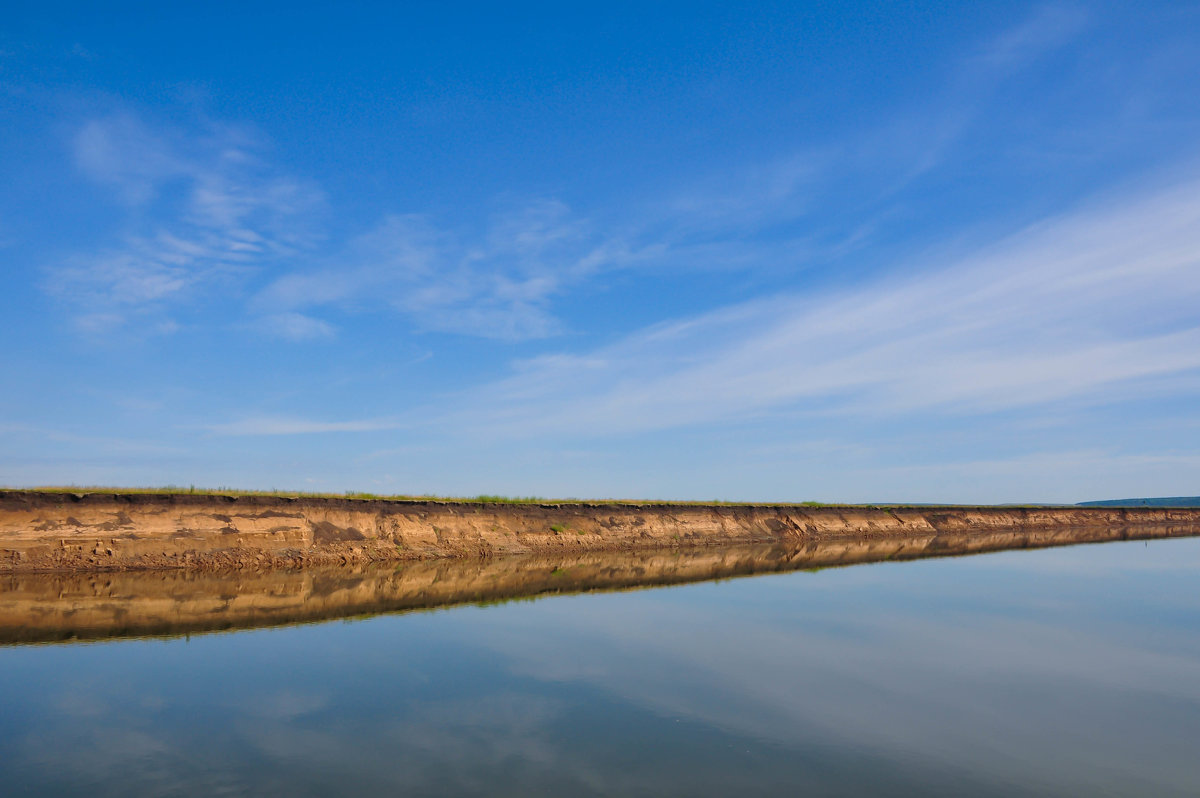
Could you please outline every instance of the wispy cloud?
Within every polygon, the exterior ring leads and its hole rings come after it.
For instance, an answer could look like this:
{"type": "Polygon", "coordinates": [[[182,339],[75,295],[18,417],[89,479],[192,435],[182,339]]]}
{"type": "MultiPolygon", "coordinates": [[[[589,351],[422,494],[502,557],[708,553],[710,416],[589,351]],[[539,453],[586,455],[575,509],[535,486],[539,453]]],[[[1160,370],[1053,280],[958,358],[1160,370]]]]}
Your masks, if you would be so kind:
{"type": "Polygon", "coordinates": [[[310,216],[323,202],[322,193],[311,184],[280,174],[255,154],[261,146],[250,134],[233,127],[209,124],[200,136],[151,125],[128,113],[90,120],[81,127],[73,142],[76,165],[92,180],[111,189],[114,196],[127,207],[128,223],[118,240],[51,266],[47,283],[51,291],[76,306],[79,326],[95,331],[120,326],[132,318],[150,316],[164,330],[162,312],[170,303],[186,300],[198,288],[243,274],[247,269],[306,249],[312,242],[310,216]]]}
{"type": "Polygon", "coordinates": [[[985,117],[991,125],[1006,125],[1013,112],[1009,106],[995,107],[996,94],[1004,85],[1075,40],[1089,23],[1089,15],[1075,4],[1051,3],[1035,8],[1032,13],[967,52],[954,64],[945,83],[925,101],[881,119],[870,132],[850,144],[843,166],[880,171],[884,181],[880,197],[891,197],[950,160],[955,149],[983,127],[985,117]]]}
{"type": "Polygon", "coordinates": [[[540,338],[555,332],[559,325],[548,308],[550,300],[568,285],[586,276],[615,255],[596,239],[586,222],[558,201],[543,201],[491,217],[481,231],[440,229],[427,217],[416,215],[389,215],[373,230],[355,240],[323,267],[284,275],[269,285],[255,300],[254,307],[298,311],[320,307],[391,309],[409,318],[421,329],[505,339],[540,338]]]}
{"type": "MultiPolygon", "coordinates": [[[[1200,389],[1200,186],[1192,181],[1167,189],[1144,191],[1128,201],[1097,204],[1029,228],[966,257],[943,263],[910,263],[853,290],[783,296],[733,305],[691,318],[655,325],[591,352],[546,355],[516,363],[513,376],[419,415],[422,429],[506,436],[554,435],[599,436],[779,416],[869,416],[929,412],[975,415],[1056,402],[1100,403],[1200,389]]],[[[368,431],[404,427],[399,420],[313,421],[262,419],[213,427],[226,434],[288,434],[333,431],[368,431]]]]}
{"type": "Polygon", "coordinates": [[[600,434],[735,420],[795,408],[824,413],[835,399],[839,413],[896,413],[938,408],[952,412],[979,413],[1062,400],[1112,400],[1140,391],[1154,391],[1200,370],[1200,220],[1200,186],[1192,182],[1171,189],[1145,193],[1131,202],[1092,207],[1030,228],[972,256],[941,264],[916,263],[854,290],[818,295],[791,295],[736,305],[686,320],[654,326],[594,352],[541,357],[521,364],[515,376],[486,390],[488,406],[467,406],[457,421],[522,433],[553,430],[600,434]]]}
{"type": "Polygon", "coordinates": [[[261,268],[259,290],[234,312],[250,316],[250,327],[279,340],[308,341],[331,337],[340,322],[332,316],[368,312],[398,314],[418,329],[514,341],[551,337],[565,330],[554,305],[564,294],[615,270],[638,269],[677,275],[698,270],[797,271],[866,246],[913,182],[943,163],[951,146],[967,135],[997,85],[1074,39],[1090,20],[1081,6],[1048,3],[959,58],[958,68],[928,103],[909,112],[895,108],[868,131],[718,171],[656,197],[634,198],[626,212],[593,217],[553,198],[515,204],[476,223],[442,220],[426,214],[387,214],[358,238],[312,246],[324,196],[317,186],[284,173],[265,160],[263,143],[251,129],[203,120],[188,130],[150,123],[126,112],[83,123],[73,141],[75,161],[85,175],[108,187],[129,210],[130,223],[118,241],[66,259],[53,267],[46,285],[75,306],[78,327],[96,333],[142,316],[146,328],[168,333],[176,327],[167,310],[211,285],[234,286],[250,269],[261,268]],[[820,207],[832,204],[843,211],[823,218],[820,207]]]}
{"type": "Polygon", "coordinates": [[[1029,18],[998,35],[981,51],[976,60],[985,69],[1003,72],[1010,72],[1025,66],[1035,59],[1068,41],[1084,29],[1090,18],[1083,7],[1074,3],[1049,3],[1037,9],[1029,18]]]}
{"type": "MultiPolygon", "coordinates": [[[[24,443],[36,449],[56,444],[65,444],[73,448],[106,452],[115,456],[136,455],[179,455],[184,451],[176,446],[139,439],[77,433],[43,426],[16,424],[0,425],[0,436],[11,437],[15,439],[24,438],[24,443]]],[[[20,449],[22,445],[13,448],[20,449]]]]}
{"type": "Polygon", "coordinates": [[[339,421],[317,421],[293,417],[259,416],[221,424],[210,425],[206,428],[215,434],[237,436],[265,436],[349,432],[369,432],[399,429],[406,425],[395,420],[381,419],[339,421]]]}
{"type": "Polygon", "coordinates": [[[286,312],[263,316],[258,323],[258,328],[270,336],[292,341],[304,341],[331,338],[336,334],[334,327],[326,322],[297,312],[286,312]]]}
{"type": "Polygon", "coordinates": [[[207,122],[186,130],[153,124],[124,112],[84,123],[73,140],[74,163],[91,180],[108,188],[127,213],[127,225],[116,240],[64,259],[50,267],[46,287],[74,307],[77,327],[99,333],[141,317],[144,329],[173,330],[167,310],[192,300],[206,287],[238,285],[252,270],[267,270],[268,283],[246,307],[253,327],[272,337],[298,341],[330,337],[335,327],[313,311],[382,311],[404,315],[419,329],[511,340],[545,337],[561,329],[549,305],[558,294],[601,269],[631,257],[614,233],[600,234],[586,219],[555,199],[526,202],[496,212],[476,226],[446,226],[423,214],[386,214],[371,230],[345,243],[318,247],[312,231],[323,216],[324,194],[314,184],[282,173],[261,156],[264,146],[250,130],[207,122]]]}
{"type": "Polygon", "coordinates": [[[821,258],[862,246],[889,209],[880,205],[939,162],[948,146],[963,135],[985,89],[1072,37],[1086,18],[1072,6],[1047,6],[978,49],[940,99],[913,118],[898,114],[871,127],[883,132],[783,153],[712,173],[655,198],[634,199],[626,210],[595,219],[553,198],[514,204],[476,223],[448,222],[423,214],[388,214],[356,239],[313,247],[325,196],[317,186],[276,169],[264,158],[265,145],[251,129],[204,120],[184,128],[152,124],[128,112],[93,119],[81,125],[73,141],[74,160],[85,176],[109,188],[128,211],[129,223],[118,239],[53,266],[47,285],[75,306],[78,327],[97,333],[143,317],[145,329],[174,330],[168,311],[210,285],[235,286],[252,268],[273,267],[259,276],[266,283],[245,307],[254,328],[274,338],[305,342],[333,335],[333,313],[394,312],[421,330],[517,341],[550,337],[565,329],[553,305],[563,294],[613,270],[638,269],[674,274],[704,270],[799,270],[821,258]],[[856,222],[849,230],[815,213],[848,183],[863,186],[856,222]]]}
{"type": "Polygon", "coordinates": [[[185,157],[175,152],[169,142],[152,131],[136,117],[127,113],[110,117],[91,120],[82,125],[74,139],[74,156],[77,166],[88,176],[113,188],[122,200],[132,205],[142,204],[153,199],[162,184],[170,179],[184,176],[192,170],[185,157]]]}

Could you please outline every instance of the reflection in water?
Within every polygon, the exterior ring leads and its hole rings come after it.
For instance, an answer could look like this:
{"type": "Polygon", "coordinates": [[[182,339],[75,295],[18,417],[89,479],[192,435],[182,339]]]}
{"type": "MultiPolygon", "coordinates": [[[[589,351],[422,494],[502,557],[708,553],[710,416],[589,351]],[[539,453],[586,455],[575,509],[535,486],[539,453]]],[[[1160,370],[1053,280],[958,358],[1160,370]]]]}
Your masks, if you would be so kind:
{"type": "Polygon", "coordinates": [[[1196,795],[1200,789],[1193,748],[1200,735],[1200,538],[1015,552],[694,584],[672,589],[564,596],[553,599],[200,637],[0,648],[0,772],[5,794],[343,794],[365,791],[412,795],[769,795],[807,793],[825,795],[1196,795]]]}
{"type": "Polygon", "coordinates": [[[961,534],[948,533],[744,546],[473,559],[440,560],[371,567],[316,568],[300,571],[230,571],[217,573],[170,571],[51,574],[11,574],[0,577],[0,644],[183,634],[274,625],[472,603],[496,602],[548,594],[666,585],[765,573],[1024,548],[1196,534],[1197,529],[1140,526],[1108,529],[1092,528],[961,534]]]}

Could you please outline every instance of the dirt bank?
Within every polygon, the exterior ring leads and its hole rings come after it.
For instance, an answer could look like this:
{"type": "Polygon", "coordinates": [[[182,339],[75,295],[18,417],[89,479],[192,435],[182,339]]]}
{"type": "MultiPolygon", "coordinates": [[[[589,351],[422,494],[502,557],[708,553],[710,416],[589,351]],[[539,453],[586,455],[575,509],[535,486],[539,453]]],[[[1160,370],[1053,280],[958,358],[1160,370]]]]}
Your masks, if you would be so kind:
{"type": "Polygon", "coordinates": [[[958,533],[980,536],[997,532],[1138,527],[1152,525],[1182,533],[1200,534],[1200,509],[1037,507],[896,507],[892,508],[610,503],[514,504],[459,502],[402,502],[302,497],[133,494],[69,494],[29,491],[1,491],[0,496],[0,572],[165,569],[289,568],[517,554],[554,554],[767,543],[885,539],[896,537],[958,533]]]}
{"type": "Polygon", "coordinates": [[[1173,536],[1178,528],[1144,525],[1124,530],[1110,528],[896,535],[872,540],[852,539],[639,551],[616,551],[429,560],[397,564],[215,572],[175,570],[74,573],[12,573],[0,576],[0,645],[183,634],[311,622],[361,615],[448,606],[461,603],[502,601],[541,595],[668,585],[757,574],[994,551],[1173,536]]]}

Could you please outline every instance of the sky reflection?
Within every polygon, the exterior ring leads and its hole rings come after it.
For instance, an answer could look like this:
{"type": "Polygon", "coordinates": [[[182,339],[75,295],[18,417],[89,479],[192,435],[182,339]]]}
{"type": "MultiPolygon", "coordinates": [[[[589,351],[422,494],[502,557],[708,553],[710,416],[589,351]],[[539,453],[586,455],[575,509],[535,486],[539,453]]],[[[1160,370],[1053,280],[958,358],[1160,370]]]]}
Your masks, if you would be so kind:
{"type": "Polygon", "coordinates": [[[1195,794],[1200,788],[1192,748],[1200,733],[1200,597],[1195,590],[1200,538],[1097,545],[785,574],[624,593],[594,594],[185,639],[0,649],[0,771],[8,794],[303,794],[379,790],[415,794],[766,794],[805,790],[819,794],[1195,794]]]}

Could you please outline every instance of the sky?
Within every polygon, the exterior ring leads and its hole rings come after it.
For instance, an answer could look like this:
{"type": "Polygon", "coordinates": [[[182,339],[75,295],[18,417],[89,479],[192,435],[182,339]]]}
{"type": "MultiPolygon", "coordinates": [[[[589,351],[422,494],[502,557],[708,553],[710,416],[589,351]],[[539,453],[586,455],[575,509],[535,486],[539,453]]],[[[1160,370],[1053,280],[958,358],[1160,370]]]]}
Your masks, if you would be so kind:
{"type": "Polygon", "coordinates": [[[913,3],[105,3],[6,3],[0,29],[0,485],[182,486],[417,494],[766,501],[1060,502],[1200,493],[1200,4],[1187,2],[913,3]]]}

